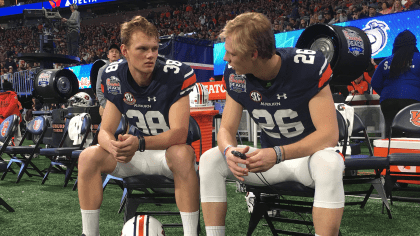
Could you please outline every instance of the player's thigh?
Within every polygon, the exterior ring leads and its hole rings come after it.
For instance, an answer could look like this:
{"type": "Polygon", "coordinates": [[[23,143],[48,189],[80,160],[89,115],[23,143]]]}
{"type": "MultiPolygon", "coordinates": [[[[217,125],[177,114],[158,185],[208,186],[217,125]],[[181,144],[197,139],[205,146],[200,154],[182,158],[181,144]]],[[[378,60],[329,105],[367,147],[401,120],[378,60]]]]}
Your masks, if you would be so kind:
{"type": "MultiPolygon", "coordinates": [[[[245,183],[250,185],[263,186],[269,184],[271,185],[282,182],[291,181],[302,183],[306,186],[313,186],[313,180],[310,175],[309,168],[309,155],[308,157],[304,157],[286,161],[275,165],[270,169],[264,172],[256,173],[249,172],[248,176],[244,176],[245,183]]],[[[228,179],[233,179],[237,180],[229,169],[228,179]]],[[[251,147],[248,154],[258,149],[251,147]]],[[[244,167],[246,165],[239,164],[244,167]]]]}
{"type": "Polygon", "coordinates": [[[117,162],[115,169],[112,171],[111,175],[122,178],[138,175],[163,175],[169,178],[173,178],[172,172],[170,170],[166,162],[165,155],[166,150],[146,150],[142,152],[137,151],[133,157],[130,162],[126,163],[117,162]]]}
{"type": "Polygon", "coordinates": [[[79,157],[78,164],[78,168],[81,169],[88,169],[97,168],[99,169],[101,173],[111,173],[115,168],[117,164],[117,162],[113,156],[103,148],[99,145],[94,145],[83,150],[79,157]]]}

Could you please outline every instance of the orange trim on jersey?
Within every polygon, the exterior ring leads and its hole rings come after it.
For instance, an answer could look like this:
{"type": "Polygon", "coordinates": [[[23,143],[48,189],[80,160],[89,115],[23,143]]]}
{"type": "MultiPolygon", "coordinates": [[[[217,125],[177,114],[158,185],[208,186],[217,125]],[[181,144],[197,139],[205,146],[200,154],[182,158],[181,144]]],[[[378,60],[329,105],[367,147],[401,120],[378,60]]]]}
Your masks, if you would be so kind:
{"type": "Polygon", "coordinates": [[[105,85],[101,84],[101,90],[103,94],[104,92],[104,86],[105,85]]]}
{"type": "Polygon", "coordinates": [[[319,84],[318,86],[319,88],[323,87],[326,82],[330,79],[332,72],[330,65],[329,64],[327,68],[324,72],[319,80],[319,84]]]}
{"type": "Polygon", "coordinates": [[[196,81],[196,76],[194,73],[190,78],[186,79],[183,83],[181,90],[183,90],[189,87],[195,83],[196,81]]]}
{"type": "Polygon", "coordinates": [[[137,223],[138,225],[138,235],[145,235],[143,234],[144,232],[144,220],[146,216],[145,215],[141,215],[143,216],[140,216],[140,218],[137,223]]]}

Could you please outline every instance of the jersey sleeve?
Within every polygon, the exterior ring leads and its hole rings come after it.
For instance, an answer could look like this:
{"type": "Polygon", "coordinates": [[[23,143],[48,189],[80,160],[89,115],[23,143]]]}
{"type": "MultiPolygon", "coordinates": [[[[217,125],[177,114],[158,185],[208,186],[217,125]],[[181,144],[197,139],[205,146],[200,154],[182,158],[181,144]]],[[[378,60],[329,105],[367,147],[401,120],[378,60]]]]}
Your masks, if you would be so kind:
{"type": "Polygon", "coordinates": [[[104,69],[103,70],[101,78],[101,91],[103,92],[103,96],[106,101],[110,101],[111,102],[118,107],[119,110],[123,113],[121,109],[123,101],[122,87],[122,79],[127,79],[122,77],[126,76],[123,72],[126,67],[126,64],[121,61],[118,65],[118,68],[115,64],[113,65],[106,65],[104,69]],[[118,69],[106,71],[108,70],[105,69],[110,66],[114,66],[112,67],[118,69]]]}
{"type": "Polygon", "coordinates": [[[297,52],[293,59],[288,62],[290,63],[294,63],[293,69],[295,73],[296,78],[294,84],[295,87],[299,87],[301,92],[304,92],[305,96],[310,99],[316,95],[320,91],[328,85],[331,80],[333,73],[329,63],[322,53],[318,51],[314,54],[314,58],[311,59],[311,54],[304,54],[297,52]],[[305,56],[307,60],[296,60],[296,58],[301,59],[303,54],[305,56]]]}
{"type": "Polygon", "coordinates": [[[191,91],[192,91],[194,86],[196,82],[196,76],[194,71],[191,67],[187,65],[182,63],[183,64],[179,67],[180,69],[179,73],[175,73],[169,74],[170,78],[170,80],[173,84],[169,87],[173,89],[172,94],[173,100],[172,98],[171,104],[173,104],[181,98],[185,96],[188,96],[191,91]]]}

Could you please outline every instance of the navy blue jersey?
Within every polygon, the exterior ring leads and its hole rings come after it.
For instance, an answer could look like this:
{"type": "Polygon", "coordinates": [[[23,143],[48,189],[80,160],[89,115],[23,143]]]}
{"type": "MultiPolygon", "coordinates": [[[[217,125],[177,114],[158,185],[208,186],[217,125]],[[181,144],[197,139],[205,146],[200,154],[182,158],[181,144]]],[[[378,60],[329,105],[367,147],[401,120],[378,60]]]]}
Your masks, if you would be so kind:
{"type": "Polygon", "coordinates": [[[270,87],[264,88],[252,74],[240,75],[236,75],[235,71],[227,65],[224,74],[224,78],[226,85],[226,90],[231,98],[242,105],[249,113],[251,117],[259,126],[262,130],[261,135],[261,144],[263,148],[290,144],[298,141],[316,130],[312,122],[309,110],[309,101],[323,88],[329,83],[332,72],[327,61],[321,52],[291,48],[277,49],[277,53],[281,58],[281,67],[279,73],[271,83],[270,87]]]}
{"type": "Polygon", "coordinates": [[[102,80],[103,92],[106,99],[114,104],[122,114],[126,115],[130,125],[137,127],[145,135],[156,135],[170,129],[168,116],[170,107],[183,96],[187,96],[191,92],[196,81],[196,77],[193,69],[188,66],[177,61],[158,58],[155,65],[152,82],[148,87],[141,87],[135,83],[130,83],[127,78],[128,69],[128,65],[127,61],[122,59],[109,64],[102,75],[102,80]]]}

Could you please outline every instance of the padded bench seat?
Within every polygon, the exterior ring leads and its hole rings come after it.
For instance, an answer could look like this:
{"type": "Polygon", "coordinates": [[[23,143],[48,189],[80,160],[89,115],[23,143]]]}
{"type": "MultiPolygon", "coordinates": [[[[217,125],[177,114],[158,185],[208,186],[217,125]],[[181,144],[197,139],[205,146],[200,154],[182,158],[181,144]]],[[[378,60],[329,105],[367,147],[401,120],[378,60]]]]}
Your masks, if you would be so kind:
{"type": "Polygon", "coordinates": [[[387,158],[381,157],[376,157],[372,156],[372,157],[361,158],[357,158],[357,156],[352,156],[352,158],[346,158],[345,163],[344,161],[346,170],[352,170],[373,169],[384,169],[388,167],[389,166],[389,162],[387,158]]]}
{"type": "Polygon", "coordinates": [[[40,155],[49,156],[56,156],[67,155],[71,155],[73,151],[79,150],[79,147],[62,147],[60,148],[45,148],[40,150],[40,155]]]}
{"type": "Polygon", "coordinates": [[[134,189],[143,188],[150,188],[151,186],[155,186],[158,188],[174,188],[174,180],[162,175],[135,175],[137,176],[132,176],[124,178],[123,179],[123,184],[124,188],[134,189]]]}
{"type": "MultiPolygon", "coordinates": [[[[5,149],[5,153],[14,154],[29,154],[33,152],[35,148],[30,146],[9,146],[5,149]]],[[[35,152],[39,152],[41,149],[39,146],[35,151],[35,152]]]]}

